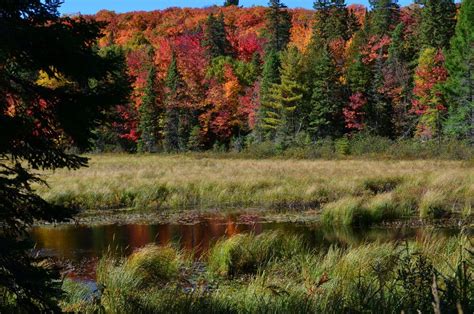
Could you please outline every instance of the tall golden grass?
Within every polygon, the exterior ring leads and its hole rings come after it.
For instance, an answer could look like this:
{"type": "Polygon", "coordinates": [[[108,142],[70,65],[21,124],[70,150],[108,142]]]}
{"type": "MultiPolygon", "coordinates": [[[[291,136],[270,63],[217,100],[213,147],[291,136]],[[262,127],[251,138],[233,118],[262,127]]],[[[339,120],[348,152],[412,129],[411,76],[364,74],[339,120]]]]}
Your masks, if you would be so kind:
{"type": "Polygon", "coordinates": [[[48,200],[57,203],[77,206],[84,209],[126,208],[147,209],[216,209],[234,208],[299,209],[326,209],[328,222],[337,221],[348,224],[367,215],[378,220],[391,217],[416,214],[422,217],[438,217],[451,213],[470,215],[474,196],[474,168],[472,163],[460,161],[422,160],[403,161],[387,160],[269,160],[202,158],[190,155],[91,155],[89,167],[75,171],[60,170],[43,174],[50,187],[38,187],[40,194],[48,200]],[[346,213],[342,219],[336,218],[345,207],[351,208],[355,218],[346,213]]]}

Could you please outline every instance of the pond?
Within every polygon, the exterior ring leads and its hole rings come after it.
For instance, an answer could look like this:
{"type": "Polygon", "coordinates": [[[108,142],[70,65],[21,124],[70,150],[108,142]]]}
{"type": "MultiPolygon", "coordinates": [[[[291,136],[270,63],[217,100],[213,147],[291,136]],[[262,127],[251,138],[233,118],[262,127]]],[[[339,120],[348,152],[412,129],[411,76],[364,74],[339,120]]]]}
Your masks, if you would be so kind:
{"type": "Polygon", "coordinates": [[[231,215],[215,217],[202,217],[195,223],[140,224],[82,225],[38,226],[31,230],[32,239],[36,243],[35,250],[40,255],[54,257],[68,265],[66,272],[67,276],[93,280],[96,261],[106,252],[119,252],[123,254],[130,254],[134,250],[150,243],[155,243],[159,245],[174,245],[185,251],[193,252],[198,259],[219,239],[243,232],[253,232],[258,234],[266,230],[280,230],[285,234],[298,234],[308,243],[315,247],[327,247],[333,244],[344,246],[352,246],[374,241],[382,241],[399,242],[409,239],[417,239],[434,236],[447,237],[456,235],[459,231],[454,228],[373,228],[360,229],[348,228],[325,228],[317,224],[307,224],[287,222],[261,222],[256,218],[242,221],[241,217],[231,215]]]}

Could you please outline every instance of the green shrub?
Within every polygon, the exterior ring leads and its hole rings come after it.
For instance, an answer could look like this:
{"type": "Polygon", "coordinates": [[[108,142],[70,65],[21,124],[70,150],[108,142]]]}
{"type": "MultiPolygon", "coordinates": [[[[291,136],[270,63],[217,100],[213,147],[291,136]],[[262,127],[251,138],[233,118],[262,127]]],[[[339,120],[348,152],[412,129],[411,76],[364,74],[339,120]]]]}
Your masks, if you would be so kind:
{"type": "Polygon", "coordinates": [[[361,156],[382,155],[386,155],[389,149],[393,143],[390,139],[384,137],[369,135],[361,133],[356,135],[355,137],[351,139],[349,147],[350,147],[350,155],[361,156]]]}
{"type": "Polygon", "coordinates": [[[267,158],[275,156],[277,152],[276,148],[274,143],[270,141],[265,141],[267,142],[255,143],[248,147],[244,150],[245,154],[255,158],[267,158]]]}
{"type": "Polygon", "coordinates": [[[340,156],[345,156],[349,154],[350,152],[350,143],[348,138],[347,137],[343,137],[338,139],[334,142],[335,150],[336,154],[340,156]]]}

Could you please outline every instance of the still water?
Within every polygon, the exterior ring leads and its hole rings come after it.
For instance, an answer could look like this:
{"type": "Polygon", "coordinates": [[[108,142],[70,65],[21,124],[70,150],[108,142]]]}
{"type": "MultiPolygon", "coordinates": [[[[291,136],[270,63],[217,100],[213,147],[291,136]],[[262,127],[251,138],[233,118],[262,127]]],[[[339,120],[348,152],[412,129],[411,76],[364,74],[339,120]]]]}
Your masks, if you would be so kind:
{"type": "Polygon", "coordinates": [[[57,257],[73,265],[74,270],[70,273],[78,276],[93,277],[93,268],[97,259],[109,250],[129,254],[138,248],[150,243],[161,245],[173,244],[185,251],[194,252],[197,258],[203,255],[214,242],[221,238],[244,232],[252,232],[258,234],[266,230],[279,230],[286,234],[296,234],[315,247],[327,247],[332,244],[344,246],[352,246],[374,241],[386,241],[395,242],[410,239],[418,239],[429,236],[446,237],[456,235],[458,231],[454,229],[412,228],[380,228],[356,229],[340,228],[336,229],[324,228],[318,225],[299,224],[290,222],[278,223],[266,223],[255,220],[244,222],[237,220],[235,216],[221,217],[203,217],[197,222],[190,224],[185,223],[165,224],[124,224],[89,226],[79,225],[45,226],[34,227],[31,231],[31,235],[36,245],[35,249],[40,255],[57,257]]]}

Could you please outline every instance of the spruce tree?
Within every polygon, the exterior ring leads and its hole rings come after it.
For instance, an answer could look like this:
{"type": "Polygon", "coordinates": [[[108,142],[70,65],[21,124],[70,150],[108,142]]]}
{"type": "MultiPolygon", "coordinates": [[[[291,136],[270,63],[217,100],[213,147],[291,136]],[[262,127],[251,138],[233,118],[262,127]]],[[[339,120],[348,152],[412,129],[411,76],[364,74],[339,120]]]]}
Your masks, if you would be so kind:
{"type": "Polygon", "coordinates": [[[351,37],[351,23],[353,22],[352,17],[345,5],[345,0],[316,0],[313,5],[314,9],[316,10],[315,15],[315,22],[313,28],[313,41],[320,43],[320,40],[327,43],[332,40],[340,38],[347,40],[351,37]]]}
{"type": "Polygon", "coordinates": [[[313,77],[310,103],[309,126],[310,133],[313,139],[337,135],[341,128],[343,101],[341,98],[341,87],[338,81],[337,71],[328,48],[323,46],[316,54],[311,71],[313,77]]]}
{"type": "Polygon", "coordinates": [[[446,85],[447,95],[449,100],[448,104],[449,116],[446,122],[446,132],[457,137],[469,139],[471,143],[474,143],[474,0],[464,0],[461,5],[455,32],[455,36],[451,39],[451,46],[446,59],[446,66],[449,73],[449,77],[446,85]]]}
{"type": "Polygon", "coordinates": [[[270,0],[269,5],[267,12],[267,24],[266,29],[269,39],[268,37],[267,51],[274,51],[278,52],[283,50],[287,45],[290,39],[291,20],[291,16],[285,5],[278,0],[270,0]]]}
{"type": "Polygon", "coordinates": [[[274,133],[270,132],[270,129],[264,125],[264,121],[273,111],[269,102],[272,94],[272,85],[280,83],[280,51],[286,47],[290,39],[291,19],[290,13],[286,10],[286,6],[278,0],[270,0],[268,9],[266,15],[267,20],[266,27],[266,31],[268,38],[268,42],[265,48],[265,52],[264,63],[260,88],[260,107],[257,114],[255,133],[257,141],[262,141],[269,137],[274,137],[274,133]]]}
{"type": "Polygon", "coordinates": [[[312,39],[307,54],[307,79],[310,91],[308,102],[310,103],[309,116],[309,130],[314,140],[315,138],[332,135],[336,135],[341,123],[343,90],[338,78],[342,75],[342,66],[336,67],[336,61],[329,47],[335,41],[344,41],[350,38],[351,34],[350,15],[345,5],[344,0],[318,0],[314,3],[315,13],[315,23],[313,28],[312,39]]]}
{"type": "Polygon", "coordinates": [[[0,128],[0,313],[61,313],[58,303],[63,297],[62,280],[57,268],[39,254],[34,254],[30,233],[31,225],[36,221],[46,221],[52,223],[70,218],[73,211],[48,202],[36,193],[35,186],[47,184],[38,174],[38,170],[51,171],[62,169],[74,170],[87,165],[87,158],[76,155],[69,149],[73,146],[76,150],[83,151],[90,148],[94,130],[101,125],[107,111],[114,106],[127,103],[130,91],[130,83],[126,74],[123,56],[111,50],[98,54],[95,43],[102,35],[102,24],[90,19],[60,17],[58,10],[61,1],[30,0],[26,1],[1,1],[0,10],[0,128]]]}
{"type": "Polygon", "coordinates": [[[155,66],[151,64],[148,71],[147,80],[141,105],[138,110],[139,114],[139,121],[138,130],[140,134],[137,144],[137,150],[140,152],[151,152],[156,151],[157,138],[158,132],[159,114],[157,104],[156,85],[156,71],[155,66]]]}
{"type": "Polygon", "coordinates": [[[175,152],[180,150],[179,126],[180,122],[180,115],[179,108],[182,98],[183,82],[177,66],[177,62],[176,55],[173,53],[165,81],[166,90],[165,103],[164,136],[164,147],[167,152],[175,152]]]}
{"type": "Polygon", "coordinates": [[[204,36],[203,45],[206,49],[207,53],[207,56],[211,59],[221,56],[231,55],[232,53],[230,44],[227,37],[225,26],[224,16],[222,11],[217,18],[211,13],[208,17],[206,21],[206,26],[204,32],[204,36]]]}
{"type": "Polygon", "coordinates": [[[421,15],[420,32],[420,36],[421,42],[424,47],[432,47],[440,49],[446,48],[449,46],[449,42],[454,33],[455,25],[456,6],[453,0],[422,0],[423,7],[421,15]]]}
{"type": "Polygon", "coordinates": [[[389,34],[398,23],[399,17],[399,7],[396,0],[369,0],[372,9],[369,13],[368,18],[368,24],[371,34],[374,35],[381,36],[389,34]]]}

